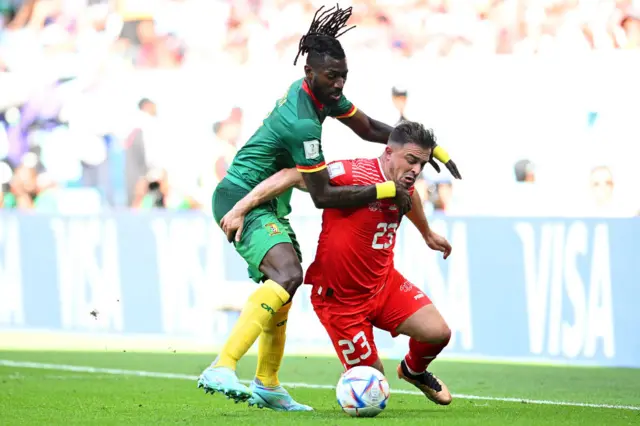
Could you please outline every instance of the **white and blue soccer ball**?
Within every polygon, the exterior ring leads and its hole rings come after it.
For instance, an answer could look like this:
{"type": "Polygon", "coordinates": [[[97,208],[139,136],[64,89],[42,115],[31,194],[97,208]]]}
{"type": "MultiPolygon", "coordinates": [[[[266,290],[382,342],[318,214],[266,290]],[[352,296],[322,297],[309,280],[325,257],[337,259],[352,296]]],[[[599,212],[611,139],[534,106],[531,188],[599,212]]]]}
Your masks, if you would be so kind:
{"type": "Polygon", "coordinates": [[[390,396],[390,389],[388,381],[383,374],[373,367],[365,366],[355,366],[341,375],[336,388],[336,395],[338,403],[345,412],[353,417],[374,417],[384,410],[390,396]]]}

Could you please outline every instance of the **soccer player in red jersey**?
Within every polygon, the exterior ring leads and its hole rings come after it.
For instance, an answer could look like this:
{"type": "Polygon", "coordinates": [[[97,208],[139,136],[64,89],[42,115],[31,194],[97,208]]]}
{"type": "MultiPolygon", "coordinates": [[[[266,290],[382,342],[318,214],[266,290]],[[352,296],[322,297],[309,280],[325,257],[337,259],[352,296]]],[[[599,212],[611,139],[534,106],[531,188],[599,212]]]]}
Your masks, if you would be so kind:
{"type": "MultiPolygon", "coordinates": [[[[386,200],[378,200],[364,207],[324,210],[322,227],[315,259],[308,269],[304,282],[313,286],[311,298],[316,314],[327,331],[345,370],[357,365],[373,366],[384,373],[373,338],[373,326],[388,331],[394,336],[402,334],[410,337],[408,353],[397,368],[398,377],[413,384],[435,403],[443,405],[450,404],[452,397],[445,384],[426,369],[449,342],[451,332],[445,321],[427,296],[395,270],[393,258],[396,231],[402,221],[397,206],[386,200]]],[[[415,180],[431,157],[435,142],[433,132],[414,122],[402,122],[392,132],[385,150],[379,158],[336,161],[330,164],[328,170],[332,185],[368,185],[392,180],[403,184],[413,195],[412,209],[406,215],[418,229],[429,247],[444,253],[445,260],[452,251],[449,243],[430,229],[418,193],[412,190],[415,180]]],[[[221,221],[225,233],[242,221],[243,212],[293,186],[303,187],[304,183],[296,169],[286,169],[261,183],[221,221]]]]}

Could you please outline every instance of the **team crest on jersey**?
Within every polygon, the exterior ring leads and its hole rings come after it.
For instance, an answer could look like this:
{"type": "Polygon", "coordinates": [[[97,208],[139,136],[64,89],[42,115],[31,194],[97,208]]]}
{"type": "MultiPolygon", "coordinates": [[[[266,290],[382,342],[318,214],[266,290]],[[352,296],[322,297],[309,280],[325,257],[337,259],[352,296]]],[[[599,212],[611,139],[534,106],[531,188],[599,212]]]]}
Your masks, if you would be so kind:
{"type": "Polygon", "coordinates": [[[409,292],[413,287],[413,285],[408,281],[406,281],[400,286],[400,290],[403,292],[409,292]]]}
{"type": "Polygon", "coordinates": [[[374,201],[376,202],[369,203],[369,210],[372,212],[377,212],[382,211],[382,205],[380,201],[374,201]]]}
{"type": "Polygon", "coordinates": [[[281,232],[278,227],[275,223],[269,223],[265,225],[265,227],[270,235],[268,236],[272,236],[276,235],[281,234],[281,232]]]}

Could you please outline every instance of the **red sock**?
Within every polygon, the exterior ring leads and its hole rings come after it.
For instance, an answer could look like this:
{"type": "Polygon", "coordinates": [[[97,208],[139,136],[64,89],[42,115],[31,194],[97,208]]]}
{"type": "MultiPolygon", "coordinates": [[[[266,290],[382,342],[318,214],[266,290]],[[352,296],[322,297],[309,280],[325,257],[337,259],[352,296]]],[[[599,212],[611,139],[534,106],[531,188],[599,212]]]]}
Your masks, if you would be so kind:
{"type": "Polygon", "coordinates": [[[449,338],[439,343],[433,343],[419,342],[411,337],[409,344],[409,351],[405,357],[405,362],[411,371],[417,373],[423,373],[431,362],[446,346],[449,342],[449,338]]]}

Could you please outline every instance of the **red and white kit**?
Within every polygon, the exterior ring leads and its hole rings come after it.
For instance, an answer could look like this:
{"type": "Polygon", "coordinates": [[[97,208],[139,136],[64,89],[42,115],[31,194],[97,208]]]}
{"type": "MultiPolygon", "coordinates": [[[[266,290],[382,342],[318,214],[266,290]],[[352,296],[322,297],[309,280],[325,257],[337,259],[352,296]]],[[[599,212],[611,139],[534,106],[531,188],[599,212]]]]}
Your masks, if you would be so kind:
{"type": "MultiPolygon", "coordinates": [[[[406,280],[394,267],[393,261],[396,231],[400,224],[398,208],[391,200],[378,200],[366,206],[348,209],[324,209],[322,229],[315,259],[307,270],[305,282],[313,286],[311,299],[316,313],[329,335],[340,359],[346,369],[358,365],[372,365],[378,358],[373,336],[373,326],[388,331],[395,337],[396,328],[419,309],[431,303],[430,299],[419,289],[406,280]]],[[[332,162],[328,167],[332,185],[370,185],[386,181],[379,159],[357,159],[332,162]]]]}

